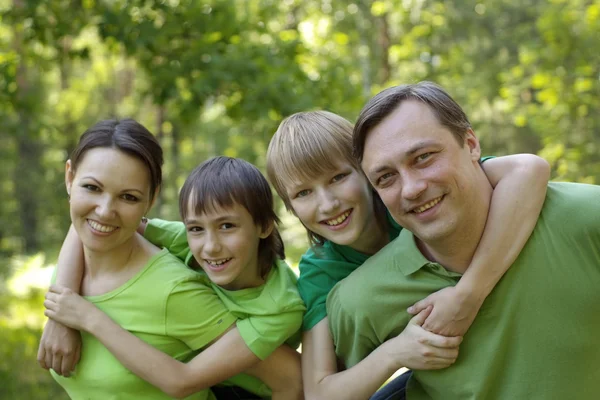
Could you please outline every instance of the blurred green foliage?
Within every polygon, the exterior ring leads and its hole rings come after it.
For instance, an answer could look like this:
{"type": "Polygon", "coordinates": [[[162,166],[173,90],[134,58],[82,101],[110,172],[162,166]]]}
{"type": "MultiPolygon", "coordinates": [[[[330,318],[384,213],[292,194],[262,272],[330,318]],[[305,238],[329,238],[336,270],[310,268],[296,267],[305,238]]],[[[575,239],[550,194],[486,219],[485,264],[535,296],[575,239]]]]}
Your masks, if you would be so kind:
{"type": "MultiPolygon", "coordinates": [[[[152,215],[178,219],[176,194],[188,171],[208,157],[220,154],[242,157],[264,169],[266,146],[280,119],[294,112],[310,109],[327,109],[353,120],[367,98],[389,85],[430,79],[444,85],[465,108],[482,142],[484,154],[537,153],[552,163],[554,179],[600,183],[600,0],[405,0],[401,1],[301,0],[143,0],[0,0],[0,181],[0,367],[0,398],[57,399],[62,393],[34,361],[42,320],[42,286],[16,295],[15,290],[32,284],[24,281],[8,287],[27,263],[17,256],[41,252],[53,261],[69,222],[63,179],[63,164],[84,129],[102,118],[130,116],[139,120],[158,136],[166,152],[165,186],[152,215]]],[[[307,244],[301,226],[281,209],[289,258],[295,263],[307,244]]]]}

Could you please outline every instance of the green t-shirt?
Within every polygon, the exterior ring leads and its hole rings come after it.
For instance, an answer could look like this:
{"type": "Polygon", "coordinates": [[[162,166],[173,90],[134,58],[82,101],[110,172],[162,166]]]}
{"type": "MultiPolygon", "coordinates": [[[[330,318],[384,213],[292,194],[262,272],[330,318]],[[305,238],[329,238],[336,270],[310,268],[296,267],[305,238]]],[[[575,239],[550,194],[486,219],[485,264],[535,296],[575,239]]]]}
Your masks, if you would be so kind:
{"type": "MultiPolygon", "coordinates": [[[[360,266],[371,256],[353,249],[349,246],[339,245],[327,240],[322,246],[308,249],[301,258],[299,265],[300,275],[298,279],[298,289],[307,309],[302,322],[302,331],[308,331],[327,316],[326,305],[327,295],[334,286],[360,266]]],[[[390,241],[394,239],[399,235],[401,228],[391,217],[388,212],[388,220],[390,241]]]]}
{"type": "MultiPolygon", "coordinates": [[[[213,290],[205,284],[200,274],[187,268],[175,257],[164,250],[151,258],[147,265],[134,277],[120,287],[105,294],[85,297],[122,327],[159,350],[181,361],[188,361],[203,347],[227,330],[235,321],[235,317],[229,313],[213,290]]],[[[52,372],[53,377],[67,392],[71,399],[101,400],[112,399],[167,399],[171,398],[160,390],[130,372],[92,335],[82,331],[82,351],[80,360],[72,377],[64,378],[52,372]]],[[[215,399],[210,390],[204,390],[188,397],[188,399],[215,399]]]]}
{"type": "MultiPolygon", "coordinates": [[[[559,399],[596,399],[600,390],[600,347],[597,340],[600,335],[600,211],[598,205],[600,186],[564,183],[549,183],[545,204],[534,231],[520,255],[485,301],[461,345],[459,357],[452,367],[436,371],[414,371],[407,390],[408,400],[520,399],[534,400],[559,399]]],[[[368,260],[363,266],[333,288],[327,302],[330,327],[336,344],[336,354],[351,368],[385,341],[400,334],[411,318],[405,308],[435,291],[458,282],[460,275],[448,271],[438,264],[428,262],[416,247],[413,234],[405,229],[397,239],[368,260]]]]}
{"type": "MultiPolygon", "coordinates": [[[[293,348],[297,348],[300,342],[300,327],[305,308],[296,286],[297,277],[284,261],[278,260],[267,276],[265,284],[255,288],[250,288],[234,291],[224,289],[211,282],[211,287],[231,313],[238,318],[237,327],[243,339],[253,353],[262,360],[266,358],[281,345],[285,343],[293,348]]],[[[144,234],[146,238],[156,245],[163,246],[190,265],[193,255],[188,247],[184,223],[152,219],[149,223],[144,234]]],[[[246,375],[242,381],[237,377],[232,378],[229,383],[235,384],[260,395],[265,395],[264,388],[258,388],[247,384],[246,375]]]]}

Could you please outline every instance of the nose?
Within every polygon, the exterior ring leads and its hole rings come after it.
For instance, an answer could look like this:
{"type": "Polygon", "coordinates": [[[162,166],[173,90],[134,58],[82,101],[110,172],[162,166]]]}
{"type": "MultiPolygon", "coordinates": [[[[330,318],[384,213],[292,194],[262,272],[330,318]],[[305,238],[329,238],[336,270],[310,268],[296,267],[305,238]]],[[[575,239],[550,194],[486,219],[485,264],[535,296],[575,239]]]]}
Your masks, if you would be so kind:
{"type": "Polygon", "coordinates": [[[319,209],[321,213],[325,214],[329,214],[335,211],[339,208],[340,204],[339,200],[336,195],[327,189],[321,189],[318,193],[319,209]]]}
{"type": "Polygon", "coordinates": [[[220,239],[218,234],[213,233],[206,231],[203,246],[203,251],[208,255],[218,254],[221,249],[220,239]]]}
{"type": "Polygon", "coordinates": [[[411,171],[403,174],[402,179],[402,198],[409,200],[416,200],[424,193],[427,188],[427,181],[421,177],[419,173],[415,171],[411,171]]]}
{"type": "Polygon", "coordinates": [[[106,195],[100,198],[95,211],[98,216],[103,219],[111,219],[114,215],[114,204],[113,200],[110,196],[106,195]]]}

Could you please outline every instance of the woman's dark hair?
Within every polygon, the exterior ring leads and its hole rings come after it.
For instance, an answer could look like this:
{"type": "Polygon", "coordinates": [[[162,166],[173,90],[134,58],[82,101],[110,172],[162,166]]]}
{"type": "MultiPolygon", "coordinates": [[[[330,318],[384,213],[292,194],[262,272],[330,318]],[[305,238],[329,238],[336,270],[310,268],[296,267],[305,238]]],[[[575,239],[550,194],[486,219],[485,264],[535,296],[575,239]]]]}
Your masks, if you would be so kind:
{"type": "Polygon", "coordinates": [[[78,145],[72,152],[70,158],[72,167],[75,171],[82,160],[86,152],[94,148],[100,148],[100,147],[117,149],[143,162],[147,167],[150,174],[150,199],[152,200],[155,194],[157,188],[160,188],[162,181],[163,152],[161,147],[157,140],[144,126],[132,119],[125,119],[121,120],[104,120],[97,123],[85,131],[80,138],[78,145]]]}
{"type": "Polygon", "coordinates": [[[268,273],[277,258],[285,259],[284,245],[277,228],[280,221],[275,212],[272,192],[266,179],[255,166],[241,159],[220,156],[205,161],[193,170],[186,180],[180,192],[179,203],[181,217],[185,222],[189,210],[194,210],[194,214],[201,215],[218,207],[223,208],[233,207],[235,203],[244,207],[252,217],[255,224],[265,230],[273,227],[271,234],[264,239],[260,239],[258,253],[259,271],[263,279],[268,273]]]}

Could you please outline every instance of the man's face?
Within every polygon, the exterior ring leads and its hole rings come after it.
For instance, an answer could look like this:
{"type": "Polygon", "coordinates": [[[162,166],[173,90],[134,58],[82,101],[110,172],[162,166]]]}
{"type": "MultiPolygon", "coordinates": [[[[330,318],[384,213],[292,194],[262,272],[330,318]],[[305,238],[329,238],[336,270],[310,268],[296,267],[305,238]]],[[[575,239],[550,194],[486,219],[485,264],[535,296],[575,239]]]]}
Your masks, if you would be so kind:
{"type": "Polygon", "coordinates": [[[479,165],[480,151],[478,140],[470,129],[465,134],[464,145],[460,145],[450,130],[440,124],[428,105],[416,100],[407,100],[368,133],[365,143],[362,165],[363,170],[395,220],[426,243],[433,243],[447,238],[469,224],[472,208],[477,202],[477,174],[481,172],[479,165]]]}

